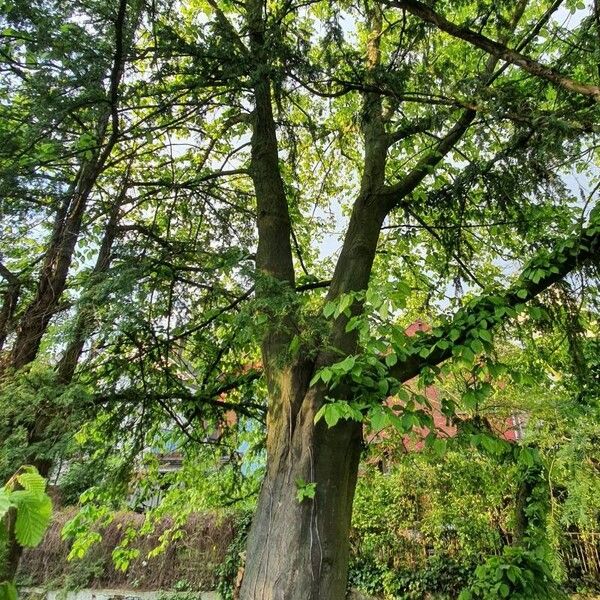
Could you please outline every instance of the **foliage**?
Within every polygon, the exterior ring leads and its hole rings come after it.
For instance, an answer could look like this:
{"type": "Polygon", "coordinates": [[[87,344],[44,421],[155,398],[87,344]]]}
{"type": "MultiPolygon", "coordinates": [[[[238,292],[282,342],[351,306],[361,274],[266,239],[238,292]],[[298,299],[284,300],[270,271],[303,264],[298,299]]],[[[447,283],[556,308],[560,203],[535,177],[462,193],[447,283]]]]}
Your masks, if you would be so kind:
{"type": "Polygon", "coordinates": [[[240,568],[243,568],[248,531],[250,527],[252,518],[252,512],[246,512],[238,515],[235,535],[227,550],[226,557],[217,570],[218,581],[216,590],[220,595],[223,600],[231,600],[235,597],[234,593],[240,568]]]}
{"type": "Polygon", "coordinates": [[[370,593],[384,593],[391,598],[419,598],[426,594],[462,589],[476,565],[489,554],[501,550],[503,531],[510,516],[511,507],[504,502],[513,478],[510,470],[483,455],[466,458],[461,452],[450,451],[441,459],[432,452],[396,457],[389,473],[382,473],[370,467],[362,475],[358,483],[353,516],[352,553],[350,580],[356,587],[370,593]]]}
{"type": "MultiPolygon", "coordinates": [[[[46,491],[46,480],[40,475],[35,467],[27,465],[18,470],[0,490],[0,561],[8,561],[8,553],[7,542],[14,536],[18,544],[24,547],[35,547],[41,542],[50,523],[52,511],[52,502],[46,491]]],[[[0,562],[0,599],[5,600],[15,600],[17,595],[10,573],[4,565],[0,562]]]]}
{"type": "Polygon", "coordinates": [[[475,577],[468,590],[461,592],[458,600],[469,600],[473,599],[492,600],[507,598],[518,600],[545,600],[567,598],[554,581],[546,563],[533,553],[518,547],[505,547],[502,555],[490,558],[475,570],[475,577]]]}
{"type": "MultiPolygon", "coordinates": [[[[526,508],[529,544],[555,554],[562,529],[598,527],[598,345],[597,259],[600,230],[598,206],[598,18],[577,1],[496,3],[485,0],[443,0],[431,7],[416,1],[312,2],[197,0],[2,0],[0,20],[0,477],[4,482],[20,463],[90,465],[91,475],[74,466],[62,482],[69,502],[81,495],[83,510],[65,530],[75,536],[72,555],[84,555],[117,509],[148,510],[148,521],[120,536],[112,557],[122,570],[138,560],[134,540],[168,514],[173,520],[153,549],[159,554],[177,540],[190,511],[226,506],[253,507],[262,477],[283,477],[272,505],[306,519],[333,492],[351,498],[361,444],[360,428],[424,442],[432,457],[410,465],[414,489],[436,489],[425,515],[409,513],[419,504],[377,480],[380,491],[359,490],[358,526],[369,570],[387,569],[397,540],[379,521],[379,511],[400,528],[412,519],[438,552],[451,522],[465,564],[498,549],[500,533],[513,527],[505,506],[517,493],[509,473],[531,490],[526,508]],[[515,415],[528,415],[527,439],[516,451],[492,427],[515,415]],[[459,432],[457,445],[437,433],[428,388],[442,389],[439,409],[459,432]],[[345,435],[357,460],[335,457],[345,435]],[[400,515],[389,514],[381,505],[385,495],[403,507],[400,515]],[[264,469],[267,450],[286,473],[264,469]],[[179,472],[164,472],[170,454],[182,463],[179,472]],[[384,543],[359,520],[369,514],[384,543]],[[417,318],[427,326],[408,333],[417,318]],[[331,470],[312,471],[329,459],[331,470]]],[[[348,515],[326,514],[314,522],[345,524],[334,535],[347,536],[348,515]]],[[[304,540],[294,540],[271,554],[292,561],[304,540]]],[[[328,573],[345,572],[335,552],[328,573]]],[[[272,519],[263,498],[256,519],[272,519]]],[[[327,553],[347,540],[322,540],[327,553]]],[[[407,466],[393,477],[410,483],[407,466]]],[[[261,576],[279,578],[272,568],[260,568],[261,576]]]]}

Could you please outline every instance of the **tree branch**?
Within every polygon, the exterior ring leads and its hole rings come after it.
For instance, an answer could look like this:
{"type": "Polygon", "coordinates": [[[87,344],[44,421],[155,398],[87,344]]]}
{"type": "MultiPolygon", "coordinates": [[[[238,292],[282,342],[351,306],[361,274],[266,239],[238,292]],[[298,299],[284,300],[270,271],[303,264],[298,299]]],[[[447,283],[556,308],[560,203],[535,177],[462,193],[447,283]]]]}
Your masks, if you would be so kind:
{"type": "Polygon", "coordinates": [[[418,0],[393,0],[387,3],[397,8],[404,9],[419,18],[434,25],[449,35],[463,40],[483,50],[492,55],[521,68],[534,76],[542,78],[569,92],[581,94],[590,97],[596,102],[600,102],[600,87],[578,82],[515,50],[509,48],[505,45],[467,28],[456,25],[418,0]]]}
{"type": "Polygon", "coordinates": [[[483,327],[483,320],[491,328],[501,323],[506,317],[505,308],[513,308],[519,304],[526,303],[563,278],[583,263],[590,260],[598,263],[600,254],[600,225],[593,225],[583,231],[579,238],[567,240],[559,244],[556,250],[549,255],[541,254],[530,261],[515,284],[504,293],[485,296],[477,300],[469,307],[460,310],[448,325],[444,327],[441,335],[427,335],[422,338],[408,356],[390,369],[390,375],[403,382],[411,379],[419,374],[423,368],[435,366],[451,357],[455,346],[464,342],[474,332],[483,327]]]}
{"type": "Polygon", "coordinates": [[[0,275],[10,284],[15,285],[21,283],[18,277],[13,273],[0,261],[0,275]]]}

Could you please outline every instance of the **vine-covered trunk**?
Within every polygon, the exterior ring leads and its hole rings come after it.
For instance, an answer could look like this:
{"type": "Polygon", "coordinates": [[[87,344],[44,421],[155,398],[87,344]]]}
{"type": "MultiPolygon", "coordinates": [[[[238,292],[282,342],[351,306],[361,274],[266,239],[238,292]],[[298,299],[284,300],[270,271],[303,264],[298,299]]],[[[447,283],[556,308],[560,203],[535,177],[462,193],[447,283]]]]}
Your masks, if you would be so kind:
{"type": "Polygon", "coordinates": [[[285,410],[273,418],[269,424],[269,459],[257,509],[249,535],[244,576],[240,596],[240,600],[342,600],[346,593],[351,513],[362,441],[361,426],[355,422],[342,421],[332,429],[327,429],[323,422],[314,425],[314,417],[319,401],[319,393],[311,389],[304,397],[296,416],[285,410]],[[303,489],[310,495],[310,488],[305,485],[316,484],[314,497],[299,498],[303,489]]]}

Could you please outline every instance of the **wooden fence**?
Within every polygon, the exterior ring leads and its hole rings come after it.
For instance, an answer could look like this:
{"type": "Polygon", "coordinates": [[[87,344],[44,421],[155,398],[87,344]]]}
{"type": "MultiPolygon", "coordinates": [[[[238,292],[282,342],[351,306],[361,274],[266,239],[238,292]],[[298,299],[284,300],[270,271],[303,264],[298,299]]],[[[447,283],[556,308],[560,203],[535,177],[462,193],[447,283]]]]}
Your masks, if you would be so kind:
{"type": "Polygon", "coordinates": [[[592,578],[596,579],[600,578],[600,532],[592,533],[565,533],[566,540],[564,545],[561,550],[563,560],[568,571],[573,575],[588,578],[592,578]]]}

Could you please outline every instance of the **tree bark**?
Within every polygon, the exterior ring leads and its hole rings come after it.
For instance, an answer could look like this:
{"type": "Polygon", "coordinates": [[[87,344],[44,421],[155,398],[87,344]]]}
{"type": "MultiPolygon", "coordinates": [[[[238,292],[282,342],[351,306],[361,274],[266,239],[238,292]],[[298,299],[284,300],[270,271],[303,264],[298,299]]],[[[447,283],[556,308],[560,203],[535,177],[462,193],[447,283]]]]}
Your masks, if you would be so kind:
{"type": "MultiPolygon", "coordinates": [[[[362,441],[361,426],[357,423],[342,422],[330,430],[321,422],[314,426],[314,417],[322,401],[321,392],[311,389],[303,397],[301,407],[295,419],[290,419],[284,411],[270,420],[267,471],[249,537],[247,549],[247,559],[240,596],[242,600],[276,600],[341,599],[345,597],[349,551],[349,534],[352,506],[362,441]],[[296,496],[298,486],[304,482],[316,483],[315,496],[300,502],[296,496]]],[[[292,395],[307,385],[308,369],[305,381],[290,376],[290,391],[292,395]]]]}

